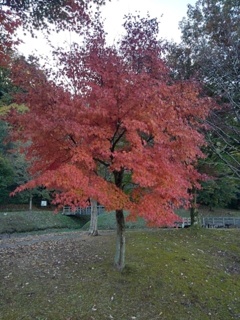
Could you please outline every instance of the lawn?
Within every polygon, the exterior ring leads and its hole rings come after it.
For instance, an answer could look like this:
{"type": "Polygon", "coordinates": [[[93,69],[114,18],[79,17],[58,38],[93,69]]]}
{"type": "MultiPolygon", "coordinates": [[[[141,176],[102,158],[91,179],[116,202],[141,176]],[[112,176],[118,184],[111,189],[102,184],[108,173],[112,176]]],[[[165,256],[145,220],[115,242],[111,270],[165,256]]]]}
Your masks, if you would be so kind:
{"type": "Polygon", "coordinates": [[[212,319],[217,320],[240,319],[240,229],[217,230],[211,229],[203,229],[197,230],[191,229],[156,229],[128,230],[126,236],[127,240],[126,257],[127,266],[122,273],[117,272],[113,267],[112,263],[115,249],[115,231],[102,231],[100,237],[87,237],[87,232],[79,231],[57,234],[27,236],[26,238],[14,238],[0,240],[0,252],[1,256],[0,271],[1,276],[0,293],[0,319],[4,320],[21,319],[98,320],[110,319],[123,320],[155,320],[159,319],[180,320],[197,320],[212,319]]]}
{"type": "MultiPolygon", "coordinates": [[[[41,232],[50,232],[60,230],[58,231],[80,229],[87,231],[90,225],[89,221],[91,216],[65,216],[60,213],[56,214],[52,211],[42,210],[27,211],[26,209],[22,211],[10,211],[4,210],[0,211],[0,235],[5,233],[9,234],[16,233],[33,232],[37,233],[41,232]]],[[[105,229],[109,230],[116,229],[116,223],[115,212],[105,213],[98,216],[98,224],[100,230],[105,229]]],[[[240,210],[217,209],[213,212],[211,212],[206,208],[200,208],[199,212],[202,217],[211,216],[224,216],[229,217],[240,216],[240,210]]],[[[138,219],[137,222],[133,222],[127,221],[126,224],[127,229],[141,229],[146,227],[146,222],[142,219],[138,219]]],[[[184,217],[189,217],[189,211],[183,210],[177,210],[177,215],[184,217]]]]}
{"type": "Polygon", "coordinates": [[[52,211],[38,211],[26,211],[10,212],[6,211],[0,212],[0,234],[6,234],[32,232],[50,232],[58,230],[63,231],[69,229],[79,229],[90,220],[90,216],[74,217],[70,217],[63,215],[60,213],[57,214],[52,211]]]}

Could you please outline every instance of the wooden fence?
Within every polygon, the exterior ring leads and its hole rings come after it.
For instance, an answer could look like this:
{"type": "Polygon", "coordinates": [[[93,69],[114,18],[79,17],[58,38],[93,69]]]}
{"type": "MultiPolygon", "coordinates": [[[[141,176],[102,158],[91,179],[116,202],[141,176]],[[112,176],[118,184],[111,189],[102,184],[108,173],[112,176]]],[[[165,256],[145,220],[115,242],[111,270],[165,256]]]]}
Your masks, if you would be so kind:
{"type": "MultiPolygon", "coordinates": [[[[205,217],[201,219],[201,223],[202,227],[209,228],[240,228],[240,217],[205,217]]],[[[67,215],[90,215],[91,213],[91,206],[90,206],[83,208],[79,207],[74,210],[69,206],[64,206],[62,214],[67,215]]],[[[175,226],[179,228],[186,228],[190,226],[191,224],[191,219],[187,217],[183,217],[178,221],[175,222],[175,226]]],[[[104,206],[98,205],[97,207],[98,215],[103,213],[106,211],[105,210],[104,206]]]]}
{"type": "MultiPolygon", "coordinates": [[[[64,206],[63,209],[62,214],[67,215],[90,215],[91,213],[91,206],[90,206],[83,208],[79,207],[74,210],[69,206],[64,206]]],[[[97,208],[98,215],[104,213],[105,208],[103,207],[105,206],[98,205],[97,208]]]]}
{"type": "MultiPolygon", "coordinates": [[[[205,217],[201,219],[201,223],[202,227],[209,228],[240,228],[240,217],[205,217]]],[[[176,227],[183,228],[189,227],[191,224],[191,219],[189,218],[185,218],[185,217],[175,223],[176,227]]]]}
{"type": "Polygon", "coordinates": [[[202,219],[202,223],[203,227],[210,228],[230,228],[235,227],[240,228],[240,217],[206,217],[202,219]]]}
{"type": "Polygon", "coordinates": [[[182,218],[181,219],[181,220],[175,222],[175,227],[178,228],[185,228],[190,226],[191,224],[191,218],[188,218],[184,217],[182,218]]]}

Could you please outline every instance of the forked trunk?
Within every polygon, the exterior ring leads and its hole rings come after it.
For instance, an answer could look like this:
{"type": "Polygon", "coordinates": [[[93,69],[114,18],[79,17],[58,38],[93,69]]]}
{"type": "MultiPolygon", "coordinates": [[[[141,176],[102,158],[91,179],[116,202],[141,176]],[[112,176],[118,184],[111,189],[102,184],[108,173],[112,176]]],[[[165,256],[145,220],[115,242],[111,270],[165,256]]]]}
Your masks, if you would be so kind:
{"type": "Polygon", "coordinates": [[[98,235],[98,231],[97,227],[98,219],[97,202],[96,200],[92,199],[90,199],[91,207],[91,216],[89,232],[88,234],[92,236],[96,236],[98,235]]]}
{"type": "Polygon", "coordinates": [[[116,268],[120,271],[121,271],[124,269],[125,265],[125,221],[124,217],[123,210],[116,210],[116,214],[117,230],[116,249],[116,251],[114,263],[116,268]]]}

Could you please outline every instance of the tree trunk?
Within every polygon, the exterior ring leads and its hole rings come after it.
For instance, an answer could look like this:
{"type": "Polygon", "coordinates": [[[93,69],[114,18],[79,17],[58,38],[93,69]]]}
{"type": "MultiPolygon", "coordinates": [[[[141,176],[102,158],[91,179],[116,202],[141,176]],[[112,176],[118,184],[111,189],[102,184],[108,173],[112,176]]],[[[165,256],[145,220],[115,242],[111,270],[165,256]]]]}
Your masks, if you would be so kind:
{"type": "Polygon", "coordinates": [[[92,236],[96,236],[98,235],[98,231],[97,227],[98,219],[97,202],[96,200],[92,199],[90,199],[91,207],[91,216],[89,232],[88,234],[92,236]]]}
{"type": "Polygon", "coordinates": [[[199,213],[197,207],[197,193],[195,188],[193,191],[193,198],[190,210],[191,224],[191,226],[199,226],[200,224],[199,213]]]}
{"type": "Polygon", "coordinates": [[[31,193],[29,200],[29,211],[32,211],[32,199],[33,197],[31,193]]]}
{"type": "Polygon", "coordinates": [[[199,225],[199,221],[198,212],[197,208],[193,207],[190,208],[191,224],[192,226],[196,226],[199,225]]]}
{"type": "Polygon", "coordinates": [[[121,271],[124,269],[125,265],[125,221],[124,217],[123,210],[116,210],[117,231],[116,247],[116,251],[114,263],[116,268],[120,271],[121,271]]]}

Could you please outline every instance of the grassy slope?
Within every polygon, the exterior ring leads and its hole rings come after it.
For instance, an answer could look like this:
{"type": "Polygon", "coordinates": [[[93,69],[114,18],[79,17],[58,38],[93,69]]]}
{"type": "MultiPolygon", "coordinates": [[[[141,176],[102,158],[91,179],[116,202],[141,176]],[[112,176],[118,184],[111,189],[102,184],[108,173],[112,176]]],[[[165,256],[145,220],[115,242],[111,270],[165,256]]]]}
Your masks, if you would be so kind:
{"type": "MultiPolygon", "coordinates": [[[[108,213],[102,214],[98,216],[98,229],[101,230],[115,230],[116,228],[116,221],[115,212],[112,212],[108,213]]],[[[139,218],[139,219],[135,222],[126,221],[126,228],[129,229],[141,229],[146,227],[146,224],[144,220],[139,218]]],[[[90,223],[91,222],[87,222],[82,228],[83,231],[87,231],[89,229],[90,223]]],[[[125,219],[127,215],[125,212],[125,219]]]]}
{"type": "MultiPolygon", "coordinates": [[[[6,233],[29,232],[34,232],[42,230],[51,231],[52,229],[56,230],[69,229],[77,229],[82,228],[82,230],[89,230],[89,216],[83,216],[73,217],[65,216],[60,213],[55,215],[52,211],[34,211],[30,212],[27,210],[24,211],[17,211],[19,212],[10,211],[0,212],[0,234],[6,233]]],[[[115,212],[100,215],[98,219],[98,228],[111,230],[116,228],[115,212]]],[[[240,216],[240,211],[235,210],[217,209],[213,212],[209,212],[208,209],[201,208],[199,211],[202,216],[240,216]]],[[[126,227],[130,229],[143,229],[146,225],[143,219],[138,219],[137,222],[126,222],[126,227]]],[[[185,217],[189,216],[189,212],[185,210],[179,210],[178,213],[181,216],[185,217]]]]}
{"type": "Polygon", "coordinates": [[[10,249],[5,253],[0,270],[0,275],[3,280],[0,285],[0,319],[6,320],[19,319],[78,320],[102,320],[106,319],[127,320],[164,320],[217,320],[240,319],[240,230],[223,230],[203,229],[199,230],[181,229],[176,230],[155,230],[127,231],[127,267],[121,274],[115,271],[112,266],[115,238],[113,234],[100,236],[81,241],[80,237],[72,241],[58,242],[29,247],[24,247],[17,250],[10,249]]]}
{"type": "Polygon", "coordinates": [[[76,217],[68,217],[61,214],[56,214],[51,211],[22,211],[20,212],[0,212],[0,234],[4,233],[25,232],[29,232],[42,230],[57,229],[74,229],[81,228],[89,219],[89,217],[84,216],[80,218],[76,217]]]}
{"type": "MultiPolygon", "coordinates": [[[[80,216],[76,217],[72,216],[65,216],[60,213],[55,215],[52,211],[20,211],[18,212],[0,212],[0,234],[7,233],[33,232],[34,231],[58,229],[77,229],[82,228],[83,231],[88,231],[90,224],[89,222],[90,216],[80,216]]],[[[100,215],[98,219],[98,225],[100,230],[106,229],[109,230],[116,228],[115,212],[100,215]]],[[[138,219],[137,222],[127,222],[126,224],[127,228],[144,228],[146,224],[142,219],[138,219]]]]}

